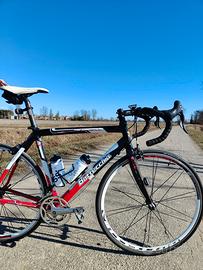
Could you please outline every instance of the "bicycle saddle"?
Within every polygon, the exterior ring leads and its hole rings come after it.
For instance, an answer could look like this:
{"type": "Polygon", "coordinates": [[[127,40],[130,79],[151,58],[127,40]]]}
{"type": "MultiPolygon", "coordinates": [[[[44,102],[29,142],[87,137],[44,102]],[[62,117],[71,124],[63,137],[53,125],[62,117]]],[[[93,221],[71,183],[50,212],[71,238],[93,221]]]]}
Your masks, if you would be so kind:
{"type": "Polygon", "coordinates": [[[28,95],[39,93],[47,93],[50,91],[44,88],[33,88],[21,87],[11,86],[7,84],[6,83],[5,81],[1,80],[0,81],[0,89],[1,89],[5,91],[7,91],[13,94],[19,95],[30,94],[28,95]]]}

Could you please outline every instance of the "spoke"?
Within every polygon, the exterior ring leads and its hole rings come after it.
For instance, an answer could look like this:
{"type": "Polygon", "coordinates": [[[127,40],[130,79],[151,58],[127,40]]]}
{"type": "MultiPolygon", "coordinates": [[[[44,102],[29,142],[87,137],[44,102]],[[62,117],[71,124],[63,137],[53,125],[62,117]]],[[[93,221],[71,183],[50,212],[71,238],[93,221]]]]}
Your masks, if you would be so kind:
{"type": "Polygon", "coordinates": [[[165,213],[161,211],[158,212],[161,213],[163,215],[168,216],[174,218],[178,220],[180,220],[188,223],[188,220],[186,220],[178,216],[175,216],[171,214],[165,213]]]}
{"type": "MultiPolygon", "coordinates": [[[[148,213],[146,214],[136,221],[137,222],[132,223],[130,227],[129,228],[133,226],[139,222],[148,215],[148,213]]],[[[142,208],[139,210],[140,211],[142,208]]]]}
{"type": "MultiPolygon", "coordinates": [[[[14,204],[17,208],[22,216],[26,219],[27,219],[23,213],[20,209],[18,205],[16,204],[14,204]]],[[[8,198],[12,200],[12,199],[7,193],[8,198]]]]}
{"type": "Polygon", "coordinates": [[[18,184],[20,182],[22,182],[26,180],[34,175],[34,172],[33,175],[29,176],[33,171],[32,169],[31,171],[22,178],[20,179],[9,187],[12,188],[18,184]]]}
{"type": "Polygon", "coordinates": [[[163,182],[153,193],[152,195],[154,195],[161,187],[175,175],[179,170],[178,168],[176,171],[163,182]]]}
{"type": "Polygon", "coordinates": [[[142,203],[131,196],[129,195],[125,192],[115,187],[112,187],[112,190],[115,191],[119,192],[123,194],[131,199],[135,201],[141,205],[142,205],[142,203]]]}
{"type": "Polygon", "coordinates": [[[149,216],[149,212],[151,212],[148,208],[148,211],[145,225],[144,233],[143,246],[145,243],[147,232],[148,222],[149,216]]]}
{"type": "Polygon", "coordinates": [[[153,180],[154,170],[154,157],[152,163],[153,164],[152,171],[152,178],[153,180]]]}
{"type": "MultiPolygon", "coordinates": [[[[6,213],[4,208],[6,207],[3,205],[2,209],[4,217],[5,217],[5,221],[8,225],[9,228],[10,226],[8,222],[8,220],[7,213],[6,213]]],[[[2,218],[3,220],[3,215],[2,218]]]]}
{"type": "Polygon", "coordinates": [[[148,236],[147,241],[149,244],[150,237],[151,223],[151,221],[152,211],[150,211],[149,223],[148,230],[148,236]]]}
{"type": "Polygon", "coordinates": [[[155,179],[157,171],[158,163],[158,158],[156,162],[156,166],[154,169],[154,158],[153,160],[153,166],[152,175],[153,173],[152,179],[152,183],[151,194],[151,198],[153,198],[153,194],[154,188],[155,179]]]}
{"type": "MultiPolygon", "coordinates": [[[[3,205],[1,205],[0,215],[0,219],[2,214],[3,205]]],[[[0,224],[1,224],[1,223],[0,222],[0,224]]]]}
{"type": "Polygon", "coordinates": [[[166,227],[164,223],[162,218],[161,217],[160,212],[161,214],[160,210],[159,212],[157,208],[158,216],[156,215],[155,211],[152,211],[155,216],[159,221],[164,228],[165,230],[165,234],[167,235],[168,239],[170,239],[169,236],[170,235],[174,240],[174,237],[171,233],[166,227]]]}
{"type": "Polygon", "coordinates": [[[8,211],[18,220],[19,220],[19,217],[14,213],[12,212],[14,211],[12,211],[8,208],[4,206],[7,210],[8,211]]]}
{"type": "Polygon", "coordinates": [[[29,210],[31,210],[37,213],[39,212],[37,209],[29,207],[29,210]]]}
{"type": "Polygon", "coordinates": [[[125,236],[127,232],[133,225],[133,223],[139,214],[141,210],[143,207],[144,206],[142,206],[137,213],[130,223],[130,225],[121,232],[121,235],[125,236]]]}
{"type": "Polygon", "coordinates": [[[164,202],[169,201],[182,199],[187,198],[193,198],[196,196],[185,196],[185,195],[193,193],[195,193],[195,191],[191,191],[191,192],[184,193],[174,196],[167,198],[166,199],[158,201],[160,204],[161,201],[164,202]]]}
{"type": "MultiPolygon", "coordinates": [[[[5,205],[3,209],[5,210],[3,210],[6,218],[7,216],[8,218],[8,222],[7,220],[8,227],[10,227],[14,230],[13,224],[12,223],[10,219],[9,221],[10,218],[7,211],[7,207],[6,209],[5,205]],[[10,222],[10,226],[9,224],[10,222]]],[[[9,210],[9,209],[8,208],[8,210],[9,210]]]]}
{"type": "Polygon", "coordinates": [[[128,167],[125,167],[127,171],[133,180],[134,182],[134,178],[130,171],[128,167]]]}
{"type": "Polygon", "coordinates": [[[8,211],[16,218],[15,221],[15,223],[27,224],[28,226],[28,222],[33,222],[31,221],[38,220],[33,218],[31,219],[32,218],[28,218],[24,217],[26,218],[21,218],[17,216],[16,217],[16,213],[15,215],[9,208],[7,208],[4,206],[7,210],[8,211]]]}
{"type": "MultiPolygon", "coordinates": [[[[120,208],[121,211],[114,213],[110,214],[109,217],[111,216],[125,212],[128,212],[134,210],[138,208],[141,208],[145,205],[141,205],[139,206],[133,206],[124,208],[120,208]]],[[[109,210],[108,212],[116,211],[120,209],[111,209],[113,210],[109,210]]]]}
{"type": "Polygon", "coordinates": [[[180,174],[174,182],[164,194],[159,201],[158,205],[166,195],[167,193],[168,195],[168,193],[172,188],[178,180],[182,174],[183,172],[180,173],[180,174]]]}
{"type": "MultiPolygon", "coordinates": [[[[129,195],[135,196],[143,198],[143,196],[133,193],[125,191],[122,191],[129,195]]],[[[118,190],[119,192],[120,190],[120,189],[113,187],[112,188],[113,191],[113,188],[118,190]]],[[[115,191],[116,191],[116,190],[115,189],[115,191]]]]}
{"type": "Polygon", "coordinates": [[[170,206],[164,204],[160,202],[160,204],[167,208],[170,208],[168,209],[175,211],[173,212],[177,212],[177,213],[189,218],[192,220],[192,217],[180,211],[179,211],[176,209],[170,206]]]}

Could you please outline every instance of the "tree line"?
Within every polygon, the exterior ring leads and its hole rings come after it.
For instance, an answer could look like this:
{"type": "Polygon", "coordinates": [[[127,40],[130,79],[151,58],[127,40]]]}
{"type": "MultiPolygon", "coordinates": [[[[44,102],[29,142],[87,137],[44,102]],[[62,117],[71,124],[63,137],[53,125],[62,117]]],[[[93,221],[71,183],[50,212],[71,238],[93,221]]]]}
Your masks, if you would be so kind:
{"type": "Polygon", "coordinates": [[[191,116],[190,123],[193,124],[203,124],[203,110],[198,110],[194,112],[191,116]]]}
{"type": "Polygon", "coordinates": [[[49,118],[47,119],[52,120],[54,119],[59,120],[60,118],[60,114],[58,110],[55,114],[54,114],[52,109],[49,109],[45,106],[43,106],[40,110],[40,115],[38,115],[44,118],[49,118]]]}
{"type": "Polygon", "coordinates": [[[82,109],[74,112],[73,115],[65,116],[60,115],[59,111],[55,114],[54,114],[52,109],[49,109],[45,106],[43,106],[40,110],[40,114],[38,115],[40,118],[52,120],[56,120],[65,119],[65,120],[69,119],[73,121],[91,121],[89,120],[97,121],[101,121],[105,120],[115,121],[115,119],[114,118],[106,119],[102,117],[98,117],[98,114],[96,109],[88,110],[82,109]]]}
{"type": "Polygon", "coordinates": [[[96,109],[92,109],[90,112],[90,110],[86,110],[82,109],[81,111],[74,111],[76,112],[72,115],[71,120],[75,121],[77,120],[82,121],[97,120],[98,120],[97,117],[97,113],[96,109]]]}

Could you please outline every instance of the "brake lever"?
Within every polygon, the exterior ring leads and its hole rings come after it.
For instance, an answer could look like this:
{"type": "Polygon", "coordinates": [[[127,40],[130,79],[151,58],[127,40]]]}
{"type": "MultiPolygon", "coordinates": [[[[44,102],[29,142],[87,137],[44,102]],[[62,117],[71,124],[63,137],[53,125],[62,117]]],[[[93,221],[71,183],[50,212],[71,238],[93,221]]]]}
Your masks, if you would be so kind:
{"type": "MultiPolygon", "coordinates": [[[[160,118],[158,117],[157,116],[155,121],[154,124],[157,128],[161,129],[160,124],[160,118]]],[[[158,110],[158,107],[156,106],[153,107],[154,110],[158,110]]]]}
{"type": "Polygon", "coordinates": [[[159,117],[156,117],[156,119],[154,123],[154,124],[157,128],[161,129],[160,124],[159,126],[160,122],[159,117]]]}
{"type": "Polygon", "coordinates": [[[184,123],[185,119],[183,112],[182,110],[179,114],[180,119],[179,123],[180,127],[184,130],[184,132],[188,134],[188,132],[185,127],[184,123]]]}

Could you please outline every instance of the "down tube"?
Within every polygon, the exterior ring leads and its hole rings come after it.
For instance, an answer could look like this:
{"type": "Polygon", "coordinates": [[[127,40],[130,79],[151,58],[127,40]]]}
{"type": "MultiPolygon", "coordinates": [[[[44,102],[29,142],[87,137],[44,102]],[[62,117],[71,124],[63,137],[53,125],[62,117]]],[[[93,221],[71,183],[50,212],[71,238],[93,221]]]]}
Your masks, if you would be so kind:
{"type": "Polygon", "coordinates": [[[117,155],[118,155],[123,148],[124,146],[124,140],[122,139],[115,144],[98,160],[83,176],[76,180],[76,181],[72,187],[72,188],[63,194],[62,198],[68,202],[84,187],[87,183],[91,181],[102,168],[107,164],[117,155]]]}

